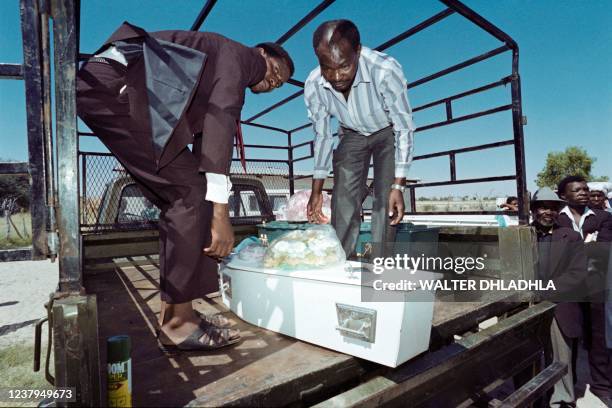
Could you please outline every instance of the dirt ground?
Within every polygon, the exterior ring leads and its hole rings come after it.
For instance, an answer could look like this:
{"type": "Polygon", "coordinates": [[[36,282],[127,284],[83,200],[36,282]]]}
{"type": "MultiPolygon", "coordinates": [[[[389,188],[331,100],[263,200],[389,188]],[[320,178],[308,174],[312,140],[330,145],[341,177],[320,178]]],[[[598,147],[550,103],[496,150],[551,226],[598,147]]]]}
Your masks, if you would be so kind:
{"type": "MultiPolygon", "coordinates": [[[[58,264],[47,261],[0,262],[0,279],[2,290],[0,290],[0,388],[8,388],[15,387],[33,389],[46,389],[51,388],[44,377],[44,353],[42,358],[43,367],[40,372],[33,372],[34,341],[34,324],[41,318],[47,315],[43,305],[49,298],[49,294],[55,290],[58,278],[58,264]]],[[[0,406],[36,406],[36,402],[25,402],[19,405],[12,402],[0,401],[0,406]]],[[[46,336],[43,335],[43,354],[46,350],[46,336]]],[[[46,323],[42,333],[46,334],[46,323]]]]}
{"type": "Polygon", "coordinates": [[[7,226],[7,218],[4,216],[0,217],[0,249],[7,249],[27,246],[31,245],[31,216],[29,212],[24,213],[18,213],[11,215],[10,219],[12,223],[8,229],[7,226]]]}

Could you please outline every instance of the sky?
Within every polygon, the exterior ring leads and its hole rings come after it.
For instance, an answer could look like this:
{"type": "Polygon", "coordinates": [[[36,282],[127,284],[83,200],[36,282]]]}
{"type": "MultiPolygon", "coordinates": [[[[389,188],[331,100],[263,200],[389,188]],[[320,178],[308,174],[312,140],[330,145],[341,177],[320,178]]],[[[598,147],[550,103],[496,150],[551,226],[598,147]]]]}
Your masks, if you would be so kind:
{"type": "MultiPolygon", "coordinates": [[[[596,159],[592,174],[612,176],[612,88],[609,77],[612,70],[612,2],[605,0],[576,1],[562,0],[465,0],[465,4],[506,32],[519,44],[523,109],[529,124],[524,127],[527,188],[534,192],[536,175],[543,168],[547,154],[574,145],[581,146],[596,159]]],[[[444,9],[443,4],[435,0],[338,0],[284,44],[296,64],[295,79],[303,81],[317,63],[311,44],[312,33],[322,21],[338,18],[350,18],[359,27],[363,44],[373,48],[444,9]]],[[[400,62],[410,82],[500,46],[500,42],[459,15],[453,15],[385,51],[400,62]]],[[[190,28],[205,0],[81,0],[81,52],[93,52],[125,20],[151,31],[190,28]]],[[[200,30],[217,32],[248,45],[276,40],[320,2],[304,0],[219,0],[200,30]]],[[[512,139],[512,114],[508,111],[461,123],[417,133],[415,137],[415,155],[512,139]]],[[[413,107],[499,80],[511,73],[511,52],[506,52],[479,64],[410,90],[408,96],[413,107]]],[[[27,160],[24,81],[0,80],[0,159],[27,160]]],[[[508,147],[457,155],[457,179],[514,174],[514,148],[508,147]]],[[[18,0],[2,0],[0,4],[0,63],[22,63],[22,55],[18,0]]],[[[515,194],[514,182],[494,183],[418,189],[418,195],[461,195],[502,196],[515,194]]],[[[454,115],[459,116],[511,103],[509,86],[465,98],[453,104],[454,115]]],[[[302,97],[258,119],[258,123],[289,129],[309,123],[302,97]]],[[[426,182],[449,180],[449,166],[447,157],[414,162],[410,176],[426,182]]],[[[248,90],[242,117],[247,118],[297,90],[293,85],[286,86],[267,95],[252,95],[248,90]]],[[[245,142],[286,145],[286,135],[244,126],[245,142]]],[[[444,120],[444,110],[443,106],[414,113],[416,127],[444,120]]],[[[85,137],[79,142],[82,151],[105,151],[95,138],[85,137]]],[[[277,152],[253,149],[246,151],[249,158],[279,157],[277,152]]],[[[313,140],[311,128],[293,134],[293,144],[313,140]]],[[[297,163],[297,170],[307,172],[312,170],[312,159],[297,163]]],[[[306,148],[295,151],[296,158],[306,155],[306,148]]],[[[87,131],[82,122],[78,128],[87,131]]]]}

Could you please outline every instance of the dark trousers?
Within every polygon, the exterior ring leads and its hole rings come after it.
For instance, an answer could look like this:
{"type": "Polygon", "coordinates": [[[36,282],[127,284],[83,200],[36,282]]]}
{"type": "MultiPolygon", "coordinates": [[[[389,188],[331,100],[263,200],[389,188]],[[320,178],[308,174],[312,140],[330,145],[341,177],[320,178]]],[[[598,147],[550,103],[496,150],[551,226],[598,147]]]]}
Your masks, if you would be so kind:
{"type": "Polygon", "coordinates": [[[605,312],[604,303],[588,303],[590,313],[589,320],[590,325],[586,325],[588,330],[590,327],[590,338],[588,354],[590,372],[592,379],[592,383],[590,389],[592,393],[602,398],[612,398],[612,349],[607,348],[605,334],[605,312]]]}
{"type": "Polygon", "coordinates": [[[129,88],[120,94],[120,90],[124,84],[125,68],[119,64],[86,63],[77,75],[77,109],[80,117],[114,155],[135,180],[145,197],[160,208],[159,234],[160,240],[160,277],[161,299],[169,303],[180,303],[187,302],[218,290],[217,263],[201,251],[210,243],[210,225],[212,214],[212,203],[205,201],[206,186],[205,177],[198,172],[198,161],[187,147],[168,165],[157,172],[146,106],[135,106],[130,103],[130,92],[136,91],[129,88]]]}
{"type": "Polygon", "coordinates": [[[556,318],[554,318],[550,329],[553,354],[553,360],[566,364],[568,368],[567,373],[554,385],[553,392],[549,403],[550,407],[560,407],[566,404],[572,405],[576,403],[575,391],[577,354],[579,338],[575,338],[567,337],[562,331],[559,326],[556,318]]]}
{"type": "MultiPolygon", "coordinates": [[[[394,133],[391,126],[367,136],[343,127],[339,144],[333,156],[334,185],[332,199],[332,213],[331,222],[347,256],[351,255],[355,250],[358,240],[361,220],[360,215],[362,203],[364,197],[370,162],[373,156],[374,174],[374,194],[372,214],[372,243],[381,244],[394,241],[395,235],[395,228],[390,226],[388,214],[389,208],[388,203],[390,190],[394,180],[395,164],[395,148],[394,133]]],[[[374,245],[372,256],[383,256],[383,251],[380,245],[374,245]]]]}

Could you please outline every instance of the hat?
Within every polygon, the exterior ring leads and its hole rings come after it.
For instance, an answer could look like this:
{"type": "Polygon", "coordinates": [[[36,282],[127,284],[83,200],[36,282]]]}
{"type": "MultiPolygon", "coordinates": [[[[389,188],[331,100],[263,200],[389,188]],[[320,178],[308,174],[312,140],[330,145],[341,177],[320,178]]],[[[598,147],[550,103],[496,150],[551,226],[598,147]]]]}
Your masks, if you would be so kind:
{"type": "Polygon", "coordinates": [[[532,197],[531,201],[531,205],[533,205],[537,202],[542,202],[547,201],[558,202],[559,204],[563,204],[566,202],[559,198],[557,194],[552,191],[549,187],[542,187],[536,191],[532,197]]]}
{"type": "Polygon", "coordinates": [[[590,191],[598,191],[603,192],[604,196],[608,194],[608,190],[605,185],[608,183],[596,182],[591,182],[586,184],[588,185],[590,191]]]}

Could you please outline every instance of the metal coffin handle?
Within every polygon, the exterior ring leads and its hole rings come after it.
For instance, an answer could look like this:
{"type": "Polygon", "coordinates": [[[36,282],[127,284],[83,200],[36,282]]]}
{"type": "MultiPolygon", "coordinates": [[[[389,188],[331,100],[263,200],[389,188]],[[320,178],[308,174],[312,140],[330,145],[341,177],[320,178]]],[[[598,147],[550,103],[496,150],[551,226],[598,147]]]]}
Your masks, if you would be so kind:
{"type": "Polygon", "coordinates": [[[365,331],[361,330],[356,330],[343,327],[339,326],[336,326],[336,330],[340,331],[341,333],[345,333],[348,335],[353,335],[353,337],[357,337],[361,338],[365,340],[368,340],[368,336],[365,331]]]}
{"type": "Polygon", "coordinates": [[[231,277],[225,274],[222,274],[222,280],[221,287],[223,292],[226,296],[230,298],[232,297],[231,278],[231,277]]]}
{"type": "Polygon", "coordinates": [[[336,307],[338,322],[336,328],[343,336],[360,339],[371,343],[375,343],[376,333],[376,310],[343,304],[336,303],[336,307]]]}

